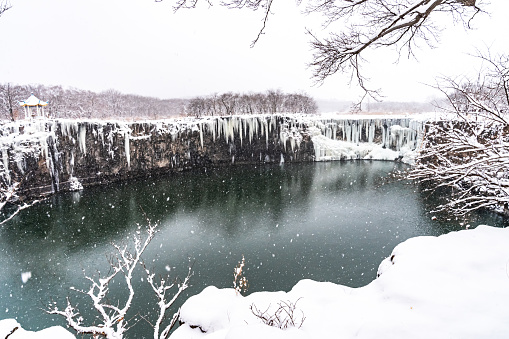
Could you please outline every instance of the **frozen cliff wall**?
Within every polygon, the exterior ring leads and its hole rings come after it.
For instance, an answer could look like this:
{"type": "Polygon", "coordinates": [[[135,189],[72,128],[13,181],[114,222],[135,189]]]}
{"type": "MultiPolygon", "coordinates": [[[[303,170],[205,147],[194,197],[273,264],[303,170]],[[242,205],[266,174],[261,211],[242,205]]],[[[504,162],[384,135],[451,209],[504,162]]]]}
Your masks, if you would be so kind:
{"type": "Polygon", "coordinates": [[[167,173],[193,168],[235,164],[297,162],[352,159],[375,159],[396,160],[417,147],[419,134],[422,128],[421,123],[407,118],[367,119],[324,119],[318,116],[274,115],[254,116],[212,117],[199,119],[184,118],[168,120],[139,122],[66,120],[22,121],[0,124],[0,143],[2,159],[0,163],[0,181],[3,192],[15,187],[21,198],[38,196],[72,188],[105,183],[148,175],[167,173]]]}

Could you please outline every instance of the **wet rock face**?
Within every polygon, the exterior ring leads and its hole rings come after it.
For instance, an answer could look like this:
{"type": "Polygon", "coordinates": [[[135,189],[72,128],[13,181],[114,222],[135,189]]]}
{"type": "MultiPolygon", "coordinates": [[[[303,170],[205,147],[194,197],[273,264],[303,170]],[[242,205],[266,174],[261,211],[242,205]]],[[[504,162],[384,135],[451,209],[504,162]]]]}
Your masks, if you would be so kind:
{"type": "MultiPolygon", "coordinates": [[[[313,161],[313,148],[309,136],[301,137],[297,146],[291,147],[290,140],[286,140],[288,150],[281,141],[278,120],[269,118],[264,121],[257,118],[246,124],[243,130],[240,126],[243,122],[229,122],[223,119],[199,123],[136,123],[77,121],[61,121],[49,122],[38,126],[38,130],[32,134],[40,133],[38,145],[31,145],[30,150],[21,150],[12,146],[8,148],[9,158],[23,157],[23,165],[20,169],[14,161],[10,161],[8,166],[12,181],[21,183],[20,196],[31,198],[70,189],[71,178],[77,178],[83,186],[102,184],[138,177],[176,172],[198,167],[209,167],[236,164],[245,164],[273,162],[278,163],[283,159],[287,162],[313,161]],[[257,128],[256,134],[251,130],[257,128]]],[[[23,128],[22,135],[28,135],[30,128],[23,128]]]]}
{"type": "Polygon", "coordinates": [[[126,123],[122,122],[62,120],[46,121],[25,121],[2,125],[1,132],[3,166],[0,181],[6,187],[19,182],[19,197],[32,198],[65,190],[81,185],[86,186],[103,184],[138,177],[163,174],[197,168],[243,164],[294,162],[308,162],[316,160],[316,148],[311,137],[317,133],[333,140],[342,140],[353,143],[376,143],[388,148],[397,147],[403,142],[413,141],[415,134],[404,132],[411,129],[399,127],[409,122],[374,119],[332,121],[280,115],[270,116],[219,117],[126,123]],[[390,138],[390,124],[398,127],[390,138]]]}

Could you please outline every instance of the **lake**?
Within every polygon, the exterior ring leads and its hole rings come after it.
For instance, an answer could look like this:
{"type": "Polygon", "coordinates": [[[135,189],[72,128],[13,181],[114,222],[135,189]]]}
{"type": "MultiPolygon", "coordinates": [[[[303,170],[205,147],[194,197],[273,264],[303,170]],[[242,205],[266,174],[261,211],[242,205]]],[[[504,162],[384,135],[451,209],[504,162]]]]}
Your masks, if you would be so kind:
{"type": "MultiPolygon", "coordinates": [[[[147,218],[158,225],[158,232],[144,255],[145,263],[157,273],[185,276],[189,259],[193,262],[192,285],[180,301],[201,291],[205,286],[232,287],[233,269],[243,256],[246,260],[245,275],[249,281],[249,293],[260,291],[289,290],[299,280],[306,278],[358,287],[367,284],[375,278],[378,266],[397,244],[411,237],[423,235],[437,235],[481,224],[507,226],[507,220],[490,213],[477,214],[468,220],[432,220],[431,210],[436,202],[407,182],[390,179],[389,173],[405,169],[403,164],[378,161],[339,161],[323,163],[241,166],[193,171],[99,187],[89,188],[83,191],[59,194],[21,213],[0,228],[0,318],[16,318],[24,328],[34,330],[63,323],[62,319],[45,314],[40,308],[54,299],[63,309],[66,295],[79,304],[84,317],[90,317],[85,299],[68,289],[72,286],[83,289],[89,288],[83,272],[90,275],[107,272],[109,256],[114,253],[111,243],[124,244],[137,228],[137,224],[146,225],[147,218]],[[24,283],[21,277],[29,273],[31,277],[24,283]]],[[[135,278],[135,287],[138,291],[132,315],[139,313],[150,319],[153,315],[154,300],[140,269],[135,278]]],[[[142,319],[127,335],[134,338],[152,337],[147,324],[142,319]]],[[[125,293],[117,279],[112,285],[111,300],[121,299],[125,293]]]]}

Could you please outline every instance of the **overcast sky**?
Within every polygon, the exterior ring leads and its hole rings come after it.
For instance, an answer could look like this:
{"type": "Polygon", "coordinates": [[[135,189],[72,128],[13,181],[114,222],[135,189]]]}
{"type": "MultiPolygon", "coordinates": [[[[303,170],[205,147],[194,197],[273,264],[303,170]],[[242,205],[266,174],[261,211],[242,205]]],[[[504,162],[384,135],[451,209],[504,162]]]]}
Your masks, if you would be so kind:
{"type": "MultiPolygon", "coordinates": [[[[286,92],[304,91],[318,99],[355,100],[359,94],[357,88],[347,86],[348,77],[339,75],[331,77],[321,86],[313,86],[311,70],[305,66],[312,58],[305,30],[306,26],[320,33],[318,18],[303,16],[291,0],[277,0],[265,33],[254,48],[249,47],[261,26],[262,12],[227,10],[218,6],[172,12],[172,0],[157,3],[151,0],[11,0],[12,8],[0,16],[0,83],[60,85],[98,91],[114,88],[122,92],[165,98],[179,98],[231,91],[237,92],[264,91],[268,89],[280,89],[286,92]]],[[[481,66],[467,53],[475,53],[475,46],[483,49],[489,45],[495,52],[509,51],[509,19],[509,0],[492,0],[493,4],[486,7],[492,14],[480,16],[473,22],[477,30],[465,32],[462,27],[449,24],[443,32],[440,47],[432,50],[426,47],[418,52],[418,61],[403,58],[395,65],[396,55],[391,51],[378,51],[372,54],[365,71],[370,73],[372,87],[382,88],[387,101],[425,101],[438,93],[425,85],[435,83],[434,77],[441,75],[457,75],[474,71],[481,66]]]]}

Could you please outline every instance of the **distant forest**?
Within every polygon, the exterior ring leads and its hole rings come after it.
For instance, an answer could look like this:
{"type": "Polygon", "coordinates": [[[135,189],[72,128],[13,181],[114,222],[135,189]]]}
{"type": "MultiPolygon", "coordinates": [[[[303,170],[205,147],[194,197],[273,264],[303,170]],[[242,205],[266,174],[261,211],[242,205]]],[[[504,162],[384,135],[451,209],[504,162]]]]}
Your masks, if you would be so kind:
{"type": "Polygon", "coordinates": [[[279,90],[270,90],[264,93],[258,93],[240,94],[231,92],[187,99],[162,99],[130,94],[124,94],[112,89],[98,93],[91,91],[72,88],[67,89],[60,86],[32,85],[17,85],[6,83],[0,85],[0,119],[20,119],[24,117],[23,109],[18,102],[25,100],[32,94],[41,100],[50,103],[45,108],[45,113],[52,118],[93,118],[158,119],[177,116],[192,116],[250,114],[297,113],[316,113],[318,109],[315,100],[309,96],[301,93],[291,94],[286,94],[279,90]]]}
{"type": "Polygon", "coordinates": [[[19,106],[19,102],[27,99],[33,93],[39,100],[50,102],[45,109],[46,114],[53,118],[125,118],[129,119],[142,118],[156,119],[185,114],[187,104],[190,100],[180,99],[161,99],[129,94],[124,94],[112,89],[98,93],[91,91],[73,88],[65,89],[61,86],[26,85],[0,84],[0,119],[19,119],[24,117],[23,109],[19,106]]]}
{"type": "Polygon", "coordinates": [[[248,114],[264,114],[287,113],[296,113],[313,114],[318,112],[318,106],[314,99],[306,94],[302,93],[296,93],[290,94],[284,93],[280,90],[269,90],[264,93],[254,93],[242,94],[229,92],[221,94],[214,94],[203,97],[196,97],[190,100],[187,106],[187,114],[198,117],[203,116],[225,115],[248,114]]]}

